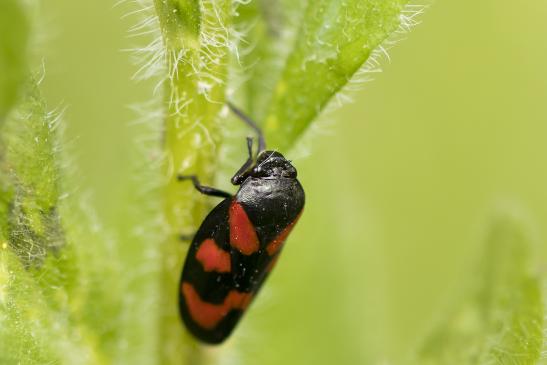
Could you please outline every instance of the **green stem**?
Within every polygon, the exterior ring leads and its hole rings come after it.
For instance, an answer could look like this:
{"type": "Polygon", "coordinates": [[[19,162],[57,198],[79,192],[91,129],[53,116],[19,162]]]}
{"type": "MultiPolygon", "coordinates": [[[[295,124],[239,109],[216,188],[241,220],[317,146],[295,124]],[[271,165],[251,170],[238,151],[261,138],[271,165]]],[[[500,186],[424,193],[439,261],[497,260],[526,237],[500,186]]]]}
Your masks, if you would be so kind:
{"type": "Polygon", "coordinates": [[[196,352],[197,345],[189,338],[180,322],[177,308],[179,279],[186,246],[181,243],[178,236],[194,232],[207,210],[205,200],[195,190],[190,183],[179,183],[176,178],[177,174],[195,174],[207,185],[212,181],[217,153],[221,140],[219,113],[224,104],[229,52],[229,28],[232,10],[230,0],[154,0],[165,46],[168,77],[165,83],[165,128],[164,143],[165,159],[164,170],[167,181],[165,186],[164,215],[167,221],[168,237],[161,253],[163,260],[161,281],[162,289],[162,313],[160,335],[165,341],[162,364],[179,363],[181,358],[193,363],[196,356],[201,357],[196,352]]]}

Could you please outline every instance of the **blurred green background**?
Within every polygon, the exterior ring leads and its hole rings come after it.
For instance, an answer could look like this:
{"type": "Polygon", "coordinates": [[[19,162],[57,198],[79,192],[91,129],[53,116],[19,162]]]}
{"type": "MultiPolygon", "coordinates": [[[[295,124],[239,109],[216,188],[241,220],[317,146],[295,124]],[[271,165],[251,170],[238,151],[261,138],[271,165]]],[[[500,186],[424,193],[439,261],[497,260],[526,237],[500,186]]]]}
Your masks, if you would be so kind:
{"type": "MultiPolygon", "coordinates": [[[[547,211],[547,41],[547,3],[537,1],[519,5],[507,0],[463,1],[436,1],[421,18],[423,22],[390,52],[391,62],[383,62],[384,72],[354,95],[354,102],[325,117],[336,122],[323,126],[325,134],[314,138],[307,158],[294,158],[307,193],[307,210],[290,240],[277,270],[230,343],[214,352],[237,346],[237,353],[222,357],[223,362],[237,364],[400,364],[462,289],[462,281],[477,261],[488,225],[498,213],[507,213],[520,219],[534,240],[537,262],[546,260],[547,211]]],[[[153,82],[134,83],[130,78],[136,70],[124,49],[143,45],[145,40],[128,37],[127,29],[135,23],[126,5],[114,7],[112,0],[81,1],[51,0],[45,5],[47,37],[44,61],[47,72],[43,87],[50,106],[66,106],[67,133],[77,154],[75,161],[84,180],[83,190],[93,191],[93,202],[104,224],[116,235],[125,236],[134,225],[128,213],[136,191],[135,160],[140,158],[135,147],[145,128],[130,123],[139,117],[127,106],[151,99],[153,82]]]]}

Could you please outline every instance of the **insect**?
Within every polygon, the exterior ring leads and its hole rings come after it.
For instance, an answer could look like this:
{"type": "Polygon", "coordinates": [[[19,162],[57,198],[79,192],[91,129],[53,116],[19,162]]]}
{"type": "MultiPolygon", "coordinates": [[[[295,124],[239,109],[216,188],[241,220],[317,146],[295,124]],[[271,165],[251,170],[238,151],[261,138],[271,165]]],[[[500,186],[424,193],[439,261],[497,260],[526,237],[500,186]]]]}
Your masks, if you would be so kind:
{"type": "Polygon", "coordinates": [[[201,341],[212,344],[220,343],[228,337],[261,287],[277,260],[287,237],[300,217],[306,199],[303,189],[297,178],[297,170],[279,152],[266,150],[264,138],[260,129],[252,120],[231,104],[227,104],[231,110],[258,134],[258,152],[253,156],[253,138],[247,138],[248,159],[230,180],[233,185],[239,185],[239,189],[235,195],[218,189],[201,185],[196,175],[178,176],[179,181],[191,180],[195,188],[202,194],[224,198],[207,216],[194,236],[186,258],[180,281],[179,302],[181,316],[189,331],[201,341]]]}

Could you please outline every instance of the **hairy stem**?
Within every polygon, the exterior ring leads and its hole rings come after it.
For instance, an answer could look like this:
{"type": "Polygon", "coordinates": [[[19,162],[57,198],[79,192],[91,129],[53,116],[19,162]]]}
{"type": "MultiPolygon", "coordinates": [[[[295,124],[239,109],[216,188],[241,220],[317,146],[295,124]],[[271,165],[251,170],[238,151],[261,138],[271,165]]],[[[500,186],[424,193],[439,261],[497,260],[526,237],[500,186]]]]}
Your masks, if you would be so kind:
{"type": "Polygon", "coordinates": [[[196,346],[191,339],[187,338],[181,325],[177,309],[179,278],[186,246],[179,239],[179,235],[193,233],[206,212],[207,205],[204,198],[199,195],[190,183],[179,183],[176,178],[177,174],[196,174],[206,185],[212,182],[217,151],[221,140],[219,128],[221,120],[219,113],[223,107],[229,54],[229,29],[232,10],[231,1],[198,0],[156,0],[155,3],[165,47],[168,76],[165,82],[165,125],[164,143],[165,159],[164,170],[166,179],[164,200],[164,215],[167,222],[168,238],[163,247],[162,304],[161,337],[165,340],[162,363],[179,363],[181,358],[186,358],[190,364],[197,353],[190,350],[196,346]]]}

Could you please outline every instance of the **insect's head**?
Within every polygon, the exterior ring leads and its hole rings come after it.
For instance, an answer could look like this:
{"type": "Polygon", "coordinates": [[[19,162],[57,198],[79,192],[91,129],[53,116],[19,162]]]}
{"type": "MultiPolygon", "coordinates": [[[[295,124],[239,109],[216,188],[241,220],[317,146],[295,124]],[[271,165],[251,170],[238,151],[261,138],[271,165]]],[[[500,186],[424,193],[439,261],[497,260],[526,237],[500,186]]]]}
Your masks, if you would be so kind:
{"type": "Polygon", "coordinates": [[[276,151],[263,151],[258,155],[257,160],[251,171],[250,175],[254,177],[272,177],[297,178],[297,172],[290,162],[280,153],[276,151]]]}
{"type": "Polygon", "coordinates": [[[296,170],[289,160],[288,160],[280,153],[276,151],[261,151],[259,154],[254,164],[244,165],[232,179],[232,183],[235,185],[241,184],[249,176],[257,178],[296,178],[298,174],[296,170]]]}

